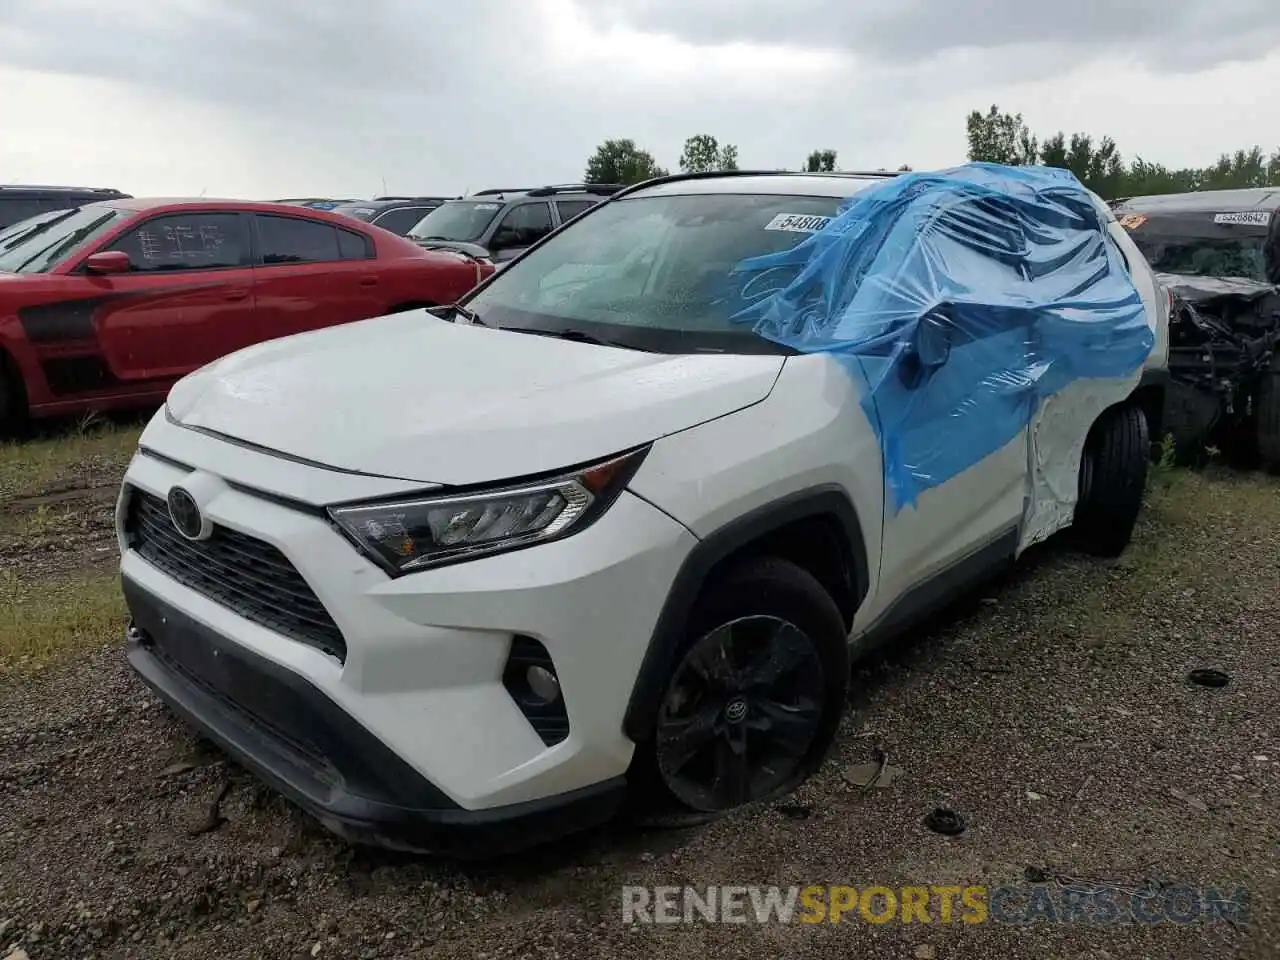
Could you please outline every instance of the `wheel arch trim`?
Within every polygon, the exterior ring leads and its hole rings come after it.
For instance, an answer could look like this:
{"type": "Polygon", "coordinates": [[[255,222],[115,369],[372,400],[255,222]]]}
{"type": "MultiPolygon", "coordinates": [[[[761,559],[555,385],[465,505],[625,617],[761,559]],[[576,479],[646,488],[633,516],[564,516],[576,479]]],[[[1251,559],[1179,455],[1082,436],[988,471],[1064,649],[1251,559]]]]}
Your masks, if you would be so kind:
{"type": "Polygon", "coordinates": [[[834,517],[842,531],[852,568],[855,608],[861,605],[869,590],[869,571],[862,529],[851,500],[841,487],[831,484],[798,491],[751,510],[720,527],[698,543],[681,564],[669,590],[632,689],[623,721],[623,732],[636,743],[649,738],[660,701],[683,637],[693,605],[718,565],[773,532],[799,521],[821,517],[834,517]]]}

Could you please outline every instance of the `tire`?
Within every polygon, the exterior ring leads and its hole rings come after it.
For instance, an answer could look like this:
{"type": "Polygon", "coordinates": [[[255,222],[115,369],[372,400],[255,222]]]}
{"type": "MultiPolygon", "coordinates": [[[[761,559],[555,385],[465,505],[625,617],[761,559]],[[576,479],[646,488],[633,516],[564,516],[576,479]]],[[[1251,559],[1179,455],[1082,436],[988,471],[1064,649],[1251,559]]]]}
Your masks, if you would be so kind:
{"type": "Polygon", "coordinates": [[[1129,403],[1106,410],[1095,423],[1086,442],[1080,470],[1079,496],[1072,528],[1081,550],[1097,556],[1112,557],[1120,555],[1129,543],[1141,506],[1149,464],[1150,439],[1146,416],[1139,405],[1129,403]]]}
{"type": "Polygon", "coordinates": [[[26,421],[26,412],[25,391],[19,375],[4,353],[0,350],[0,438],[9,438],[19,434],[26,421]]]}
{"type": "Polygon", "coordinates": [[[1256,436],[1259,455],[1263,462],[1273,470],[1280,469],[1280,351],[1273,358],[1269,369],[1261,375],[1256,396],[1256,436]]]}
{"type": "Polygon", "coordinates": [[[849,678],[847,631],[836,603],[811,574],[789,561],[765,557],[743,561],[709,583],[691,612],[685,637],[665,686],[650,740],[639,744],[628,777],[631,813],[641,821],[668,825],[701,822],[740,807],[767,802],[793,791],[819,767],[834,738],[842,715],[849,678]]]}

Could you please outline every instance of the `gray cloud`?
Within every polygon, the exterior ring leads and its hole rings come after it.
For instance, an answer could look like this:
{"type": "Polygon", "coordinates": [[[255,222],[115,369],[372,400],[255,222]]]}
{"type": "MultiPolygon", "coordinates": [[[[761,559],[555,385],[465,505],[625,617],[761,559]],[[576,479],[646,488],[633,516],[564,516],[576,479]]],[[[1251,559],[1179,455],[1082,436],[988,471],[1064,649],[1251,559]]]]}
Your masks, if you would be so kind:
{"type": "MultiPolygon", "coordinates": [[[[685,136],[706,131],[740,147],[743,164],[767,167],[798,164],[811,148],[831,146],[847,165],[884,166],[958,161],[963,150],[963,113],[1007,86],[1059,77],[1089,57],[1158,62],[1167,70],[1255,54],[1275,40],[1263,11],[1272,0],[1216,0],[1162,0],[1085,0],[1041,13],[1025,0],[989,0],[981,14],[954,0],[910,0],[846,7],[831,0],[313,0],[0,0],[0,65],[123,82],[172,104],[207,104],[218,116],[227,187],[209,183],[210,190],[262,195],[381,189],[439,191],[576,178],[596,145],[607,137],[631,137],[673,167],[685,136]],[[680,73],[635,69],[641,53],[618,52],[619,61],[566,67],[553,14],[571,5],[598,27],[627,26],[708,47],[745,39],[842,54],[802,83],[779,82],[780,68],[765,57],[755,73],[717,73],[714,67],[680,73]],[[903,155],[907,141],[929,156],[903,155]],[[980,102],[956,106],[970,90],[980,102]]],[[[119,137],[147,150],[170,151],[179,183],[183,145],[147,115],[121,118],[119,137]]],[[[1004,106],[1031,112],[1031,107],[999,98],[1004,106]]],[[[1130,150],[1125,128],[1110,131],[1130,150]]]]}
{"type": "Polygon", "coordinates": [[[1051,3],[1022,0],[987,0],[980,4],[958,0],[903,0],[872,4],[838,0],[652,0],[584,0],[582,5],[597,22],[668,34],[702,45],[737,41],[791,45],[804,48],[845,50],[860,57],[893,63],[928,60],[946,51],[967,48],[990,50],[1029,44],[1075,48],[1076,58],[1121,55],[1170,71],[1197,69],[1230,59],[1252,60],[1274,51],[1280,27],[1273,0],[1078,0],[1074,3],[1051,3]]]}

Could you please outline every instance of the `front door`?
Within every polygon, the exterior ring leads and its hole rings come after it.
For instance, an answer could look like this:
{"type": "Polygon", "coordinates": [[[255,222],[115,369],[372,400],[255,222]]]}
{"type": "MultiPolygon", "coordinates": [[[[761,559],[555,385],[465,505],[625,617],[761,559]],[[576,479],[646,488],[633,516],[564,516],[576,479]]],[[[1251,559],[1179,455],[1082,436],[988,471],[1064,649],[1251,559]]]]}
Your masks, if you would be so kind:
{"type": "Polygon", "coordinates": [[[127,253],[132,267],[128,273],[101,276],[87,275],[86,281],[102,299],[95,315],[96,334],[111,371],[121,381],[178,378],[225,354],[253,342],[253,272],[249,264],[249,238],[246,219],[239,213],[193,211],[154,217],[144,221],[102,248],[127,253]]]}
{"type": "Polygon", "coordinates": [[[496,263],[512,260],[526,249],[551,232],[554,228],[549,204],[543,201],[518,204],[508,212],[494,230],[489,246],[496,263]]]}
{"type": "Polygon", "coordinates": [[[874,393],[886,453],[884,526],[881,567],[876,604],[882,614],[896,602],[914,605],[963,585],[1014,551],[1028,496],[1028,431],[1023,424],[1021,387],[995,367],[1002,357],[1020,356],[1029,331],[1020,328],[999,330],[974,339],[942,321],[931,365],[911,356],[864,361],[871,382],[879,384],[874,393]]]}

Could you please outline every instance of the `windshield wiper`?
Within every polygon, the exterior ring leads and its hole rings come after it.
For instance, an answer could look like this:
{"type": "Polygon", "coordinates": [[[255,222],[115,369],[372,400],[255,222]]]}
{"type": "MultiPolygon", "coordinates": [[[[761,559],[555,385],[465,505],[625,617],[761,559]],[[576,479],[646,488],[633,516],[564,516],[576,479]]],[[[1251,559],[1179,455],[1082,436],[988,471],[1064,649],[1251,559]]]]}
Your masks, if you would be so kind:
{"type": "Polygon", "coordinates": [[[486,327],[490,326],[472,311],[458,304],[452,304],[440,307],[428,308],[428,312],[448,322],[456,322],[456,317],[460,316],[472,324],[486,327]],[[444,314],[453,314],[453,319],[444,314]]]}
{"type": "Polygon", "coordinates": [[[50,263],[55,262],[68,251],[72,250],[97,229],[105,221],[105,216],[71,233],[59,243],[43,249],[22,263],[18,268],[18,272],[25,272],[30,265],[43,259],[46,270],[50,263]]]}
{"type": "Polygon", "coordinates": [[[8,250],[58,224],[79,211],[79,206],[65,211],[62,215],[56,216],[49,220],[41,221],[8,238],[3,239],[0,249],[8,250]]]}
{"type": "Polygon", "coordinates": [[[504,327],[500,329],[512,332],[532,334],[603,346],[615,347],[643,352],[654,352],[629,342],[616,339],[605,338],[576,329],[564,329],[554,330],[534,328],[514,327],[504,327]]]}

